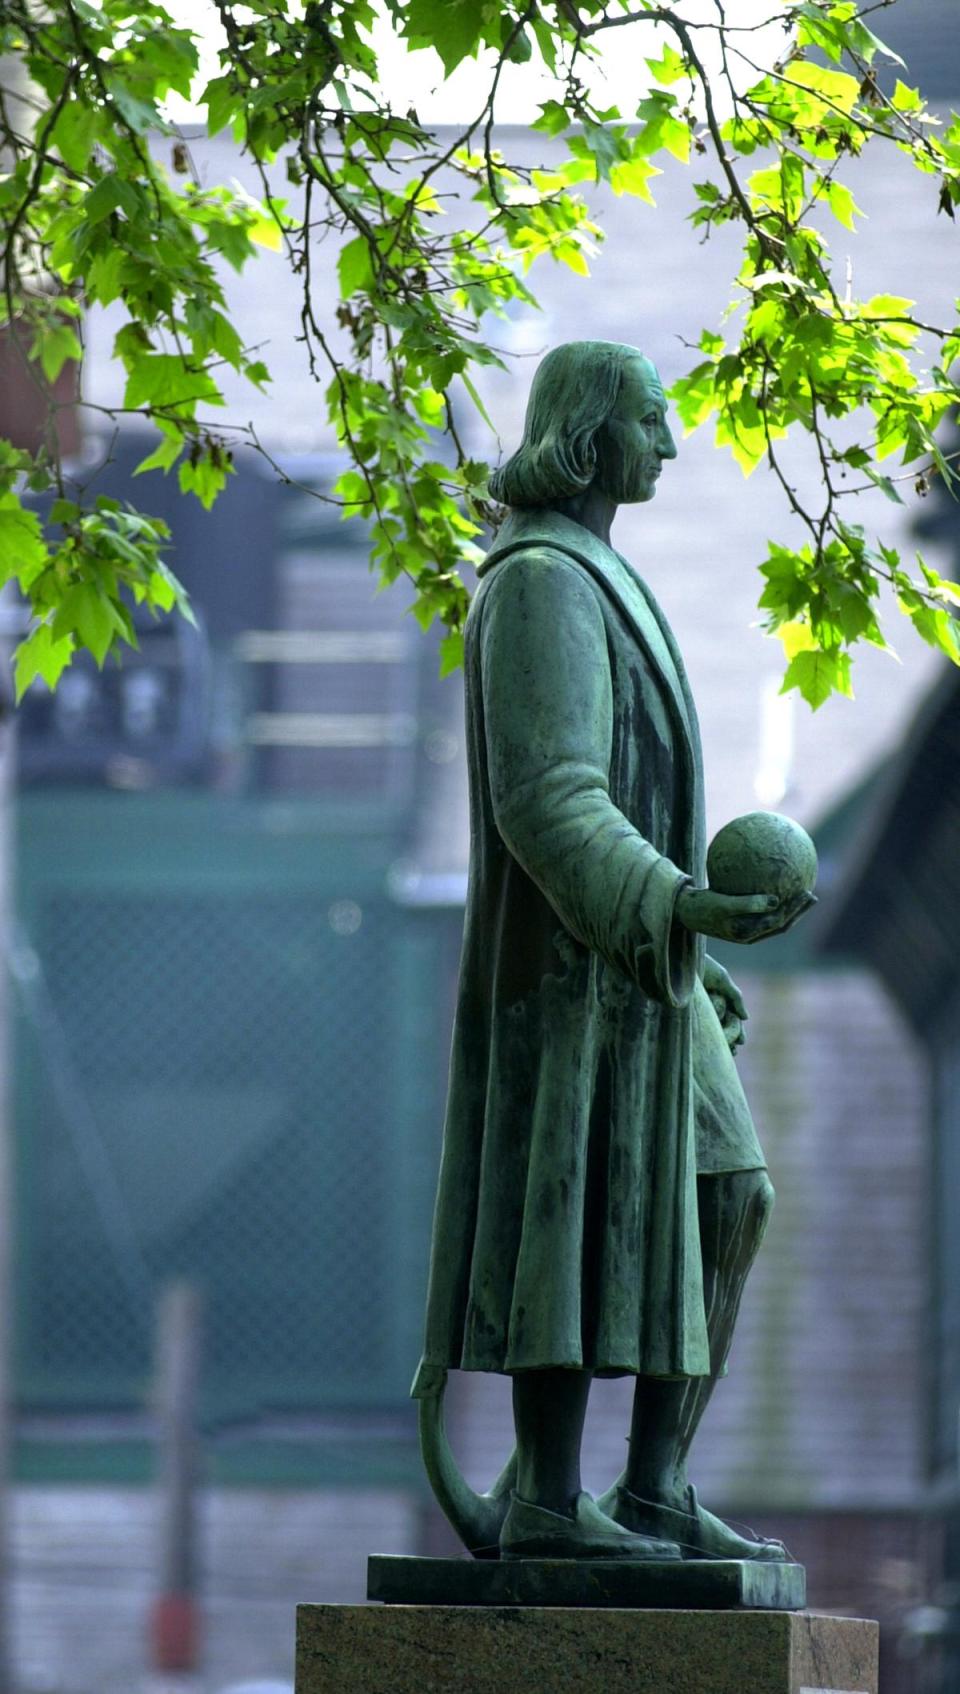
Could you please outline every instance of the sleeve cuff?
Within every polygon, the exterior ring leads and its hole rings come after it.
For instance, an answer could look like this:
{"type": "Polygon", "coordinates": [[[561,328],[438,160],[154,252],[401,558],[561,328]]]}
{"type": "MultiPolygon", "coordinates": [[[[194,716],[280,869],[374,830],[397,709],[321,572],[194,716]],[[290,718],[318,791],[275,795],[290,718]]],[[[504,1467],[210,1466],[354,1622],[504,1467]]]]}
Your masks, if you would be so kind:
{"type": "Polygon", "coordinates": [[[689,1002],[701,968],[703,951],[700,937],[685,928],[676,915],[676,903],[682,889],[692,885],[692,879],[662,856],[651,867],[645,882],[640,914],[644,929],[652,942],[652,948],[648,947],[647,955],[653,970],[658,998],[673,1009],[681,1009],[689,1002]]]}

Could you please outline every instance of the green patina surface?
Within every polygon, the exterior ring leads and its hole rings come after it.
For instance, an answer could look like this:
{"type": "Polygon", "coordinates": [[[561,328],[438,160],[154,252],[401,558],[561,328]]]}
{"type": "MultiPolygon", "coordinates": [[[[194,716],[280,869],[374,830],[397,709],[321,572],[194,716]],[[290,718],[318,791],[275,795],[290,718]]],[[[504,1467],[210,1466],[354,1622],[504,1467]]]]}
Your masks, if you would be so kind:
{"type": "Polygon", "coordinates": [[[484,1606],[529,1605],[577,1607],[798,1610],[806,1604],[805,1570],[797,1564],[712,1560],[689,1561],[567,1560],[474,1561],[380,1555],[368,1560],[368,1599],[393,1604],[484,1606]]]}
{"type": "MultiPolygon", "coordinates": [[[[742,999],[726,971],[705,953],[705,937],[743,944],[782,932],[808,904],[809,894],[771,884],[737,895],[708,888],[700,742],[695,706],[671,627],[639,573],[609,543],[618,504],[650,500],[664,464],[676,456],[657,370],[635,348],[586,341],[555,349],[536,373],[521,449],[491,480],[491,491],[510,508],[484,564],[465,633],[466,716],[472,829],[470,877],[423,1354],[416,1380],[427,1469],[446,1511],[472,1548],[495,1541],[511,1494],[571,1522],[569,1556],[576,1554],[579,1441],[586,1399],[571,1377],[634,1373],[639,1387],[624,1493],[601,1502],[621,1557],[631,1535],[680,1540],[719,1559],[752,1555],[687,1494],[685,1454],[714,1380],[723,1370],[743,1278],[762,1235],[771,1198],[762,1155],[732,1057],[741,1035],[742,999]],[[499,1479],[495,1503],[474,1504],[458,1480],[435,1407],[451,1367],[513,1375],[519,1468],[499,1479]],[[704,1179],[720,1181],[704,1211],[704,1179]]],[[[556,1533],[546,1517],[534,1535],[538,1549],[556,1533]]],[[[608,1556],[594,1521],[590,1550],[608,1556]]]]}

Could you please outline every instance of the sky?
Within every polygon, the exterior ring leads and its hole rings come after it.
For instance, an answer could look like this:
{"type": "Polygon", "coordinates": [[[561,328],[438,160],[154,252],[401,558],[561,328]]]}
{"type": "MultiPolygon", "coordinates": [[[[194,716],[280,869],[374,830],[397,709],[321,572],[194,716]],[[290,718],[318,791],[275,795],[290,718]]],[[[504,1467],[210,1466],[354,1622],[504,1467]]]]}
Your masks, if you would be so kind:
{"type": "MultiPolygon", "coordinates": [[[[391,103],[403,111],[413,104],[422,121],[432,124],[463,123],[465,114],[482,109],[495,56],[465,61],[444,81],[442,61],[433,48],[411,53],[384,16],[372,37],[379,61],[381,86],[391,103]]],[[[670,33],[661,25],[644,22],[615,29],[604,40],[600,59],[593,73],[593,89],[601,106],[618,105],[623,115],[632,115],[651,82],[643,60],[659,56],[670,33]]],[[[500,123],[527,124],[538,115],[539,104],[556,92],[551,78],[526,66],[506,65],[500,81],[496,116],[500,123]]],[[[225,39],[212,0],[165,0],[177,24],[193,28],[201,43],[202,67],[196,90],[197,96],[207,79],[219,73],[217,54],[225,39]]],[[[725,0],[724,12],[728,25],[752,28],[783,9],[783,0],[725,0]]],[[[757,63],[771,63],[785,41],[781,25],[776,23],[742,39],[757,63]]],[[[676,10],[692,24],[717,18],[716,0],[685,0],[676,10]]],[[[196,104],[172,97],[167,112],[174,122],[202,122],[203,112],[196,104]]],[[[718,68],[713,30],[698,34],[698,48],[709,72],[718,68]]],[[[721,114],[724,106],[721,92],[718,97],[721,114]]]]}

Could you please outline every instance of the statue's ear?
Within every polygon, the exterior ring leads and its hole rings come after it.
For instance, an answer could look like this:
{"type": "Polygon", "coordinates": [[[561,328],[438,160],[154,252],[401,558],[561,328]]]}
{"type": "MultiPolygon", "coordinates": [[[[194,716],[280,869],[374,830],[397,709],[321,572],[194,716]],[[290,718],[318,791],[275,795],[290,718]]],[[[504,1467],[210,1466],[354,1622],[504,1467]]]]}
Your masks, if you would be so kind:
{"type": "Polygon", "coordinates": [[[582,431],[570,439],[567,450],[569,467],[572,477],[581,488],[585,488],[593,481],[599,461],[599,449],[602,445],[603,425],[601,428],[582,431]]]}

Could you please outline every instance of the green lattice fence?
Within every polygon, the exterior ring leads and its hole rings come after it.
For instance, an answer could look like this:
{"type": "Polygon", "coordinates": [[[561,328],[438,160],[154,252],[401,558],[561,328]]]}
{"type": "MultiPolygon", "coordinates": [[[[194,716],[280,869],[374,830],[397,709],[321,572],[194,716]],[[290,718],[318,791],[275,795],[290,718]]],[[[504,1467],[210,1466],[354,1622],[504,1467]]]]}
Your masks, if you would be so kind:
{"type": "Polygon", "coordinates": [[[200,1281],[207,1298],[206,1407],[213,1416],[402,1405],[415,1356],[445,1057],[445,986],[451,922],[402,910],[387,893],[388,842],[326,838],[310,808],[279,814],[262,803],[234,807],[203,797],[51,796],[26,803],[21,831],[16,1046],[20,1176],[18,1376],[21,1404],[34,1409],[142,1404],[150,1363],[152,1301],[161,1282],[182,1274],[200,1281]]]}

